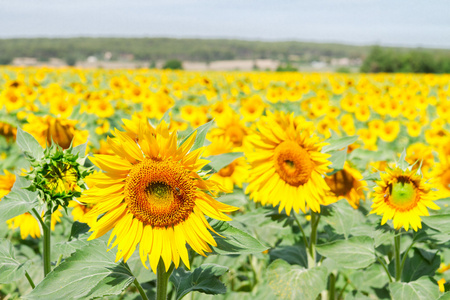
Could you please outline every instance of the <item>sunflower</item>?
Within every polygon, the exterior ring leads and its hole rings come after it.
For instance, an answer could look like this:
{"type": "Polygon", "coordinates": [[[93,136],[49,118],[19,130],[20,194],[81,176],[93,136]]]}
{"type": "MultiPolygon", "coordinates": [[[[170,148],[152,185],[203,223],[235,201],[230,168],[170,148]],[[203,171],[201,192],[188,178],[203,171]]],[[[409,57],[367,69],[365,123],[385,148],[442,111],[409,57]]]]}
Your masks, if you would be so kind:
{"type": "MultiPolygon", "coordinates": [[[[7,221],[8,227],[11,229],[15,229],[20,228],[20,234],[22,239],[26,239],[29,235],[33,238],[38,238],[41,236],[40,227],[38,221],[34,216],[27,212],[21,215],[15,217],[7,221]]],[[[52,213],[51,220],[51,230],[54,231],[56,223],[61,222],[62,213],[57,209],[56,211],[52,213]]],[[[45,215],[42,213],[42,217],[45,215]]]]}
{"type": "Polygon", "coordinates": [[[346,199],[351,206],[356,210],[359,206],[360,200],[365,198],[363,190],[368,184],[363,180],[363,177],[359,171],[353,168],[346,162],[343,169],[338,171],[332,175],[325,177],[325,181],[329,187],[331,191],[327,201],[329,203],[333,203],[339,201],[337,200],[346,199]]]}
{"type": "MultiPolygon", "coordinates": [[[[210,178],[220,184],[228,190],[233,191],[235,185],[241,188],[248,176],[248,171],[249,167],[244,157],[239,157],[233,161],[222,169],[218,170],[218,172],[213,174],[210,178]]],[[[211,144],[206,148],[205,153],[206,156],[213,155],[218,155],[232,152],[233,147],[233,143],[225,135],[220,137],[216,137],[211,139],[211,144]]]]}
{"type": "Polygon", "coordinates": [[[90,240],[100,237],[112,229],[108,245],[115,239],[110,249],[118,245],[117,260],[123,258],[126,263],[139,243],[140,260],[147,269],[147,258],[154,273],[161,257],[167,271],[173,261],[177,268],[181,259],[188,268],[189,261],[186,243],[195,251],[201,255],[212,250],[209,245],[217,246],[209,230],[214,231],[204,216],[226,221],[231,220],[224,212],[230,212],[238,209],[221,203],[211,197],[224,190],[217,182],[203,179],[197,172],[209,162],[200,158],[202,148],[189,152],[195,141],[196,133],[192,134],[185,142],[177,147],[177,132],[169,132],[167,125],[163,120],[155,129],[146,121],[135,118],[124,122],[126,131],[122,132],[116,129],[114,133],[115,137],[107,140],[115,155],[96,155],[90,160],[106,173],[91,174],[90,180],[95,181],[95,185],[85,192],[79,201],[95,205],[86,217],[104,215],[92,225],[90,240]]]}
{"type": "Polygon", "coordinates": [[[445,198],[450,197],[450,161],[446,160],[441,160],[441,161],[434,169],[431,173],[433,185],[438,189],[438,197],[441,198],[445,198]]]}
{"type": "Polygon", "coordinates": [[[15,182],[16,178],[14,174],[9,172],[6,170],[4,170],[4,175],[0,175],[0,200],[10,192],[15,182]]]}
{"type": "Polygon", "coordinates": [[[251,141],[255,147],[255,151],[246,155],[252,167],[250,172],[249,183],[246,191],[254,201],[264,204],[268,203],[274,206],[280,204],[279,211],[284,209],[289,216],[292,209],[297,212],[301,209],[304,213],[307,206],[316,212],[320,212],[320,204],[325,204],[324,198],[329,189],[322,176],[328,171],[328,166],[332,163],[327,160],[329,155],[320,152],[325,143],[321,143],[318,137],[311,135],[310,131],[295,125],[292,114],[288,116],[283,116],[281,120],[277,120],[274,114],[261,119],[257,124],[258,132],[251,136],[251,141]]]}
{"type": "Polygon", "coordinates": [[[85,205],[81,204],[76,201],[72,200],[74,201],[70,201],[68,207],[72,207],[73,208],[71,213],[74,221],[78,221],[79,222],[88,224],[90,226],[95,223],[96,219],[97,219],[96,216],[92,216],[86,217],[87,213],[92,209],[92,205],[85,205]]]}
{"type": "Polygon", "coordinates": [[[417,169],[411,168],[404,171],[398,167],[393,168],[395,169],[386,168],[386,172],[380,174],[382,180],[377,182],[377,186],[374,189],[374,196],[371,213],[375,213],[378,215],[383,215],[381,225],[385,224],[389,219],[393,219],[393,224],[395,229],[399,229],[403,226],[407,231],[410,226],[416,231],[421,227],[421,216],[429,216],[427,208],[436,210],[441,209],[433,202],[436,198],[435,193],[431,191],[430,184],[425,182],[425,180],[417,173],[417,169]]]}
{"type": "Polygon", "coordinates": [[[86,130],[76,130],[77,121],[53,117],[48,115],[43,117],[39,117],[31,114],[28,119],[28,124],[23,125],[23,130],[33,135],[43,148],[51,144],[52,140],[64,149],[69,148],[71,144],[76,146],[86,142],[89,132],[86,130]]]}

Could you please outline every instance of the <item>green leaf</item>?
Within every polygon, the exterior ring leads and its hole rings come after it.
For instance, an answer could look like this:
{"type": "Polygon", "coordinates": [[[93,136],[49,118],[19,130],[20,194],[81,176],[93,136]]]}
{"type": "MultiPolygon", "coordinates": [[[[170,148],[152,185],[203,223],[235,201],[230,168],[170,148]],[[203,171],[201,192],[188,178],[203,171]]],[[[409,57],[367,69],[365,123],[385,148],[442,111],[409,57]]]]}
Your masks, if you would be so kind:
{"type": "Polygon", "coordinates": [[[89,246],[90,242],[86,241],[89,236],[88,232],[90,228],[87,224],[78,222],[74,222],[72,225],[69,241],[64,241],[53,244],[53,248],[52,252],[62,254],[65,258],[77,250],[89,246]]]}
{"type": "Polygon", "coordinates": [[[335,173],[338,171],[343,169],[347,156],[347,149],[346,149],[339,151],[335,151],[331,153],[331,157],[328,160],[333,163],[329,166],[334,170],[328,174],[330,175],[335,173]]]}
{"type": "Polygon", "coordinates": [[[213,123],[213,120],[210,121],[200,126],[195,130],[185,137],[185,138],[181,143],[180,145],[184,144],[190,136],[196,132],[197,132],[196,138],[194,143],[190,151],[193,151],[203,146],[206,138],[206,135],[213,123]]]}
{"type": "Polygon", "coordinates": [[[315,267],[310,269],[306,269],[295,265],[290,265],[282,259],[277,259],[268,266],[267,273],[268,281],[270,286],[279,299],[294,299],[315,300],[319,293],[326,289],[327,281],[327,269],[323,267],[315,267]]]}
{"type": "Polygon", "coordinates": [[[344,234],[346,240],[352,232],[352,228],[356,225],[360,223],[361,219],[359,215],[359,211],[354,209],[345,201],[339,201],[331,205],[332,210],[330,215],[324,215],[323,218],[327,224],[328,224],[339,234],[344,234]]]}
{"type": "Polygon", "coordinates": [[[170,119],[171,109],[168,109],[164,114],[159,121],[160,124],[162,121],[166,121],[165,122],[168,126],[170,123],[170,119]]]}
{"type": "Polygon", "coordinates": [[[330,139],[325,141],[325,142],[330,144],[328,145],[323,147],[322,150],[324,153],[337,150],[340,150],[352,144],[357,140],[358,140],[359,136],[348,136],[346,137],[334,139],[330,139]]]}
{"type": "Polygon", "coordinates": [[[18,279],[25,275],[26,270],[31,262],[29,261],[22,263],[15,258],[15,254],[14,249],[12,245],[9,240],[1,238],[0,241],[0,284],[11,283],[15,282],[18,279]]]}
{"type": "Polygon", "coordinates": [[[397,164],[402,170],[406,170],[406,169],[409,165],[407,161],[406,160],[406,150],[405,148],[402,152],[398,161],[397,164]]]}
{"type": "Polygon", "coordinates": [[[228,271],[227,267],[214,264],[203,264],[192,272],[186,271],[182,268],[177,269],[171,274],[170,280],[174,285],[176,289],[176,299],[178,300],[182,298],[190,292],[196,291],[207,294],[222,294],[226,293],[226,286],[218,278],[228,271]]]}
{"type": "Polygon", "coordinates": [[[321,255],[331,259],[340,267],[352,269],[359,269],[367,267],[375,261],[374,244],[374,240],[367,236],[357,236],[349,238],[348,240],[340,240],[327,244],[317,245],[317,252],[321,255]]]}
{"type": "Polygon", "coordinates": [[[79,154],[79,157],[84,157],[86,155],[87,143],[87,142],[83,144],[82,144],[72,148],[72,149],[71,153],[75,155],[78,154],[79,154]]]}
{"type": "Polygon", "coordinates": [[[302,266],[306,268],[308,267],[308,260],[305,246],[302,242],[301,244],[279,246],[269,251],[269,255],[271,260],[282,259],[292,265],[296,264],[302,266]]]}
{"type": "Polygon", "coordinates": [[[213,247],[215,253],[220,254],[243,254],[260,253],[268,249],[268,247],[263,245],[256,239],[247,233],[232,226],[228,223],[224,221],[214,221],[216,222],[211,224],[212,228],[219,234],[225,237],[225,238],[215,235],[214,236],[218,247],[213,247]]]}
{"type": "Polygon", "coordinates": [[[438,299],[439,295],[439,291],[438,284],[429,277],[424,276],[415,281],[407,283],[399,282],[390,283],[389,288],[392,299],[397,299],[420,300],[429,300],[438,299]]]}
{"type": "Polygon", "coordinates": [[[414,253],[412,257],[407,257],[405,263],[404,268],[402,274],[402,281],[407,282],[413,281],[423,276],[434,276],[435,272],[439,268],[441,260],[439,256],[436,251],[427,251],[423,249],[419,249],[415,248],[414,253]]]}
{"type": "Polygon", "coordinates": [[[439,296],[438,300],[450,300],[450,292],[448,292],[444,293],[440,298],[439,296]]]}
{"type": "Polygon", "coordinates": [[[430,227],[438,231],[443,233],[450,234],[450,214],[444,214],[440,215],[436,215],[432,216],[422,217],[423,222],[430,227]]]}
{"type": "Polygon", "coordinates": [[[96,240],[89,242],[89,246],[78,250],[57,267],[40,283],[36,287],[31,293],[23,297],[26,299],[74,299],[79,298],[88,299],[110,295],[116,295],[120,293],[134,281],[133,275],[126,267],[123,263],[114,263],[115,257],[114,251],[107,252],[105,242],[96,240]]]}
{"type": "Polygon", "coordinates": [[[230,153],[226,153],[220,155],[210,156],[204,159],[210,160],[210,163],[207,164],[212,167],[216,172],[227,166],[233,162],[236,159],[243,156],[243,152],[234,152],[230,153]]]}
{"type": "Polygon", "coordinates": [[[37,192],[32,192],[23,188],[30,184],[25,178],[16,175],[16,181],[10,193],[4,197],[0,203],[0,222],[4,222],[12,218],[22,214],[30,211],[34,208],[39,204],[37,192]]]}
{"type": "Polygon", "coordinates": [[[19,127],[17,127],[17,131],[16,140],[17,144],[22,151],[27,153],[33,157],[37,159],[40,159],[43,155],[44,154],[43,149],[41,146],[34,137],[30,134],[24,131],[19,127]]]}

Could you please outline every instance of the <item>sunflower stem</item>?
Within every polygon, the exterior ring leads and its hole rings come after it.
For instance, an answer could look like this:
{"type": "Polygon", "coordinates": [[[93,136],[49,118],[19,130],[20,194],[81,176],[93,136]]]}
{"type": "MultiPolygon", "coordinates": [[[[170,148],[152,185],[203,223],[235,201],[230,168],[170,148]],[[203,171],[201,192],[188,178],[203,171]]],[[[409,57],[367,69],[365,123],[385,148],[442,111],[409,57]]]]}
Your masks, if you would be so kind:
{"type": "Polygon", "coordinates": [[[51,215],[49,212],[48,215],[45,217],[43,229],[43,247],[44,272],[44,276],[45,278],[49,272],[50,274],[51,268],[51,215]]]}
{"type": "Polygon", "coordinates": [[[156,300],[167,300],[167,289],[169,278],[174,268],[174,266],[172,263],[171,265],[167,272],[166,272],[164,263],[162,259],[160,259],[160,260],[157,267],[157,291],[156,300]]]}
{"type": "Polygon", "coordinates": [[[27,271],[25,271],[25,275],[29,283],[33,290],[35,287],[35,285],[32,279],[27,271]]]}
{"type": "Polygon", "coordinates": [[[329,284],[328,299],[330,300],[334,300],[335,298],[335,287],[336,277],[333,272],[332,274],[331,272],[329,279],[329,284]]]}
{"type": "Polygon", "coordinates": [[[392,278],[388,270],[388,269],[385,264],[381,259],[381,258],[376,255],[376,258],[378,261],[382,266],[388,276],[389,280],[389,282],[393,282],[392,278]]]}
{"type": "Polygon", "coordinates": [[[318,215],[313,211],[311,211],[311,232],[309,246],[309,251],[311,258],[311,266],[307,265],[310,267],[314,267],[316,264],[316,252],[315,247],[317,239],[317,229],[319,222],[320,218],[320,214],[318,215]]]}
{"type": "Polygon", "coordinates": [[[149,300],[145,292],[140,284],[135,277],[133,284],[134,282],[134,284],[138,290],[143,300],[149,300]]]}
{"type": "Polygon", "coordinates": [[[402,281],[401,280],[401,273],[402,273],[400,257],[400,234],[399,234],[394,237],[394,244],[395,262],[395,280],[398,282],[402,281]]]}
{"type": "Polygon", "coordinates": [[[294,214],[292,214],[302,234],[303,241],[305,246],[305,248],[309,248],[309,243],[308,243],[306,235],[304,230],[297,216],[297,215],[293,209],[292,213],[294,214]]]}

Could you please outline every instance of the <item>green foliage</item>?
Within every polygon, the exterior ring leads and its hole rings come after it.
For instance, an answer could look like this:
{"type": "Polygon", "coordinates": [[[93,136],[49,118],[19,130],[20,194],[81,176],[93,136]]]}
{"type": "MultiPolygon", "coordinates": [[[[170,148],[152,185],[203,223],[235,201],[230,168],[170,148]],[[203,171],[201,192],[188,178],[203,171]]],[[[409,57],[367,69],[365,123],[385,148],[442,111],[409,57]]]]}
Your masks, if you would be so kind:
{"type": "Polygon", "coordinates": [[[24,188],[28,187],[29,183],[26,179],[18,176],[16,176],[17,178],[15,183],[10,193],[3,198],[0,202],[0,222],[5,222],[10,219],[17,216],[27,212],[39,205],[38,197],[38,193],[27,190],[24,188]]]}
{"type": "Polygon", "coordinates": [[[166,61],[163,66],[163,69],[180,70],[184,69],[183,68],[182,63],[180,60],[175,59],[171,59],[171,60],[166,61]]]}
{"type": "Polygon", "coordinates": [[[295,67],[288,63],[286,64],[280,64],[276,69],[277,72],[297,72],[298,70],[299,69],[295,67]]]}
{"type": "Polygon", "coordinates": [[[326,288],[327,280],[327,269],[323,267],[315,267],[310,269],[306,269],[295,265],[290,265],[283,260],[278,259],[269,265],[267,271],[268,283],[276,295],[281,299],[296,299],[315,300],[319,293],[326,288]]]}
{"type": "Polygon", "coordinates": [[[121,262],[115,264],[115,255],[112,251],[106,252],[106,243],[98,240],[89,242],[89,246],[78,250],[57,267],[41,282],[36,287],[31,293],[23,297],[25,299],[74,299],[78,298],[89,299],[110,295],[117,295],[124,289],[134,281],[134,277],[126,266],[121,262]]]}
{"type": "Polygon", "coordinates": [[[0,283],[10,283],[15,281],[21,277],[26,275],[25,273],[31,262],[29,261],[20,262],[16,257],[14,249],[10,241],[6,239],[0,238],[0,283]]]}
{"type": "Polygon", "coordinates": [[[319,254],[333,260],[338,266],[342,268],[359,269],[367,267],[375,262],[375,258],[374,243],[373,239],[367,236],[357,236],[349,238],[348,240],[340,240],[327,244],[322,244],[317,246],[317,250],[319,254]]]}
{"type": "Polygon", "coordinates": [[[218,294],[224,294],[226,291],[226,287],[218,278],[228,271],[228,268],[213,264],[204,264],[190,272],[180,268],[176,269],[171,275],[170,280],[174,285],[176,289],[176,299],[178,300],[182,298],[190,292],[197,291],[202,293],[215,295],[218,294]]]}
{"type": "Polygon", "coordinates": [[[439,295],[439,291],[437,283],[429,277],[422,277],[415,281],[407,283],[399,282],[389,283],[389,289],[393,300],[394,299],[422,300],[429,300],[438,299],[439,295]]]}
{"type": "Polygon", "coordinates": [[[211,156],[206,158],[206,159],[211,161],[208,164],[213,170],[217,172],[218,171],[230,164],[236,159],[243,156],[245,154],[242,152],[234,152],[230,153],[226,153],[218,155],[211,156]]]}
{"type": "Polygon", "coordinates": [[[16,140],[17,144],[22,151],[26,154],[36,159],[40,159],[44,154],[44,150],[32,135],[24,131],[19,127],[17,129],[17,135],[16,140]]]}
{"type": "Polygon", "coordinates": [[[195,133],[196,135],[194,143],[190,150],[191,152],[200,148],[204,146],[205,141],[207,132],[208,132],[211,127],[214,121],[210,121],[200,126],[196,129],[191,132],[184,138],[180,144],[180,146],[184,144],[187,141],[191,135],[195,133]]]}
{"type": "Polygon", "coordinates": [[[386,72],[387,73],[399,72],[410,73],[450,73],[450,55],[447,53],[440,55],[434,55],[428,51],[422,50],[396,51],[394,49],[382,48],[377,46],[372,48],[369,54],[365,59],[361,68],[361,72],[370,73],[386,72]]]}
{"type": "Polygon", "coordinates": [[[214,236],[217,246],[213,248],[214,252],[221,255],[230,254],[243,254],[260,253],[268,249],[268,247],[264,246],[256,239],[249,234],[245,232],[234,227],[228,223],[223,221],[215,221],[211,223],[212,228],[219,234],[224,237],[214,236]]]}

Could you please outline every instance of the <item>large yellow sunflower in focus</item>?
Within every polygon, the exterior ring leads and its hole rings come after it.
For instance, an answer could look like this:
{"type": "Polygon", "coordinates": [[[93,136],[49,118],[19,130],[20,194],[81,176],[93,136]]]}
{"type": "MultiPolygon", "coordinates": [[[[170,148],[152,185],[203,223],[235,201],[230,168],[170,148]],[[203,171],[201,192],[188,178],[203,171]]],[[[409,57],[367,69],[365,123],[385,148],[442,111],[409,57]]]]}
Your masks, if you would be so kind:
{"type": "Polygon", "coordinates": [[[308,130],[295,125],[293,115],[285,116],[270,115],[257,123],[258,132],[249,139],[255,145],[255,151],[246,155],[252,167],[249,178],[249,184],[246,190],[254,201],[275,206],[279,204],[279,211],[284,210],[289,215],[292,209],[297,212],[301,209],[304,213],[307,207],[316,212],[320,212],[320,204],[327,204],[324,200],[329,188],[322,175],[329,171],[328,167],[331,163],[326,159],[331,156],[320,152],[325,143],[320,142],[318,137],[314,136],[308,130]]]}
{"type": "Polygon", "coordinates": [[[113,228],[108,244],[116,237],[110,248],[118,246],[117,261],[121,258],[127,261],[139,243],[139,252],[141,260],[145,267],[148,259],[152,269],[155,273],[161,257],[167,272],[172,262],[178,267],[180,258],[188,268],[189,261],[186,243],[195,251],[201,255],[212,250],[209,245],[217,246],[209,230],[214,231],[204,216],[226,221],[231,220],[224,212],[230,212],[238,209],[219,202],[212,197],[224,189],[214,181],[204,179],[196,173],[209,162],[200,158],[202,148],[189,152],[195,141],[196,133],[192,134],[183,144],[177,147],[177,132],[169,132],[166,122],[163,122],[154,129],[146,120],[133,119],[125,122],[126,133],[116,129],[114,133],[115,137],[107,140],[115,155],[96,155],[90,160],[105,173],[91,174],[90,179],[96,182],[79,200],[86,203],[95,205],[86,217],[105,214],[91,226],[92,233],[90,240],[100,237],[113,228]]]}
{"type": "Polygon", "coordinates": [[[398,167],[392,169],[386,167],[386,172],[380,174],[382,180],[377,182],[377,186],[374,189],[374,196],[371,213],[375,213],[378,215],[383,215],[381,225],[385,224],[389,218],[393,220],[394,229],[399,229],[403,226],[407,231],[410,226],[416,231],[421,227],[421,216],[429,216],[428,208],[436,210],[441,209],[433,202],[436,198],[436,194],[430,190],[430,184],[426,183],[422,176],[417,173],[417,169],[406,170],[404,171],[398,167]]]}

